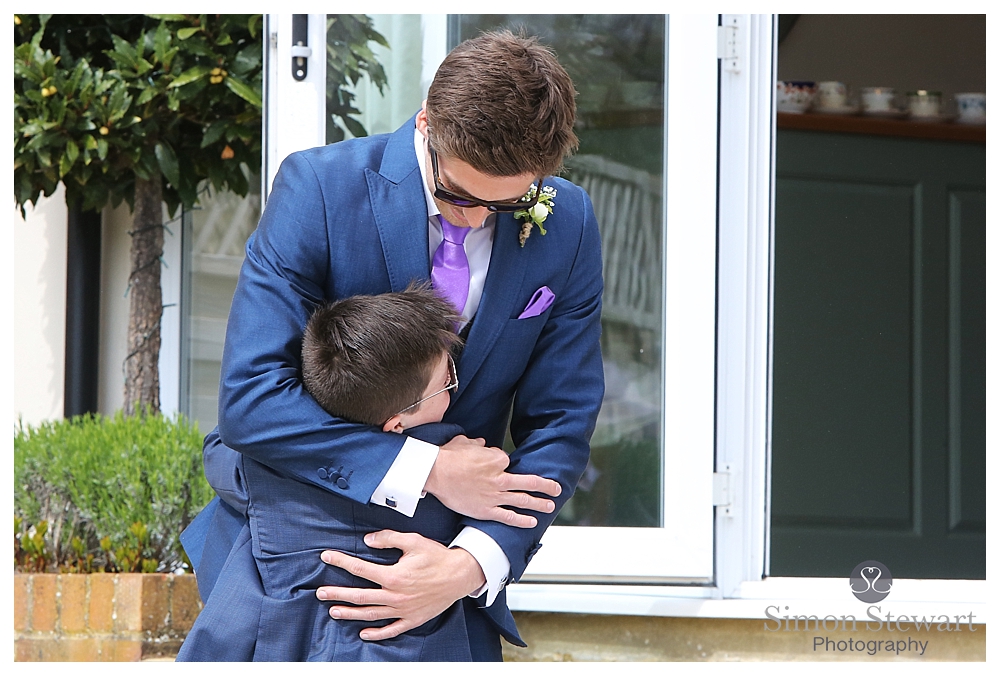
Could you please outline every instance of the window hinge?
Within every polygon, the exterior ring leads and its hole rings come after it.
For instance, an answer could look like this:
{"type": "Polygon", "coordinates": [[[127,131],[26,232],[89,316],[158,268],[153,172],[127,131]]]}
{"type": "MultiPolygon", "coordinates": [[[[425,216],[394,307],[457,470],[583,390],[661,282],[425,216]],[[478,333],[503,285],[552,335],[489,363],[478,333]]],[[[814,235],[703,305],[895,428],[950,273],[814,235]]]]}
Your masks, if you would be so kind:
{"type": "Polygon", "coordinates": [[[740,73],[740,53],[739,44],[741,39],[740,22],[740,17],[736,15],[723,15],[722,25],[718,27],[718,58],[722,60],[722,67],[725,72],[740,73]]]}
{"type": "Polygon", "coordinates": [[[713,473],[713,505],[719,508],[724,515],[733,516],[733,510],[730,487],[731,465],[727,463],[720,466],[719,471],[713,473]]]}

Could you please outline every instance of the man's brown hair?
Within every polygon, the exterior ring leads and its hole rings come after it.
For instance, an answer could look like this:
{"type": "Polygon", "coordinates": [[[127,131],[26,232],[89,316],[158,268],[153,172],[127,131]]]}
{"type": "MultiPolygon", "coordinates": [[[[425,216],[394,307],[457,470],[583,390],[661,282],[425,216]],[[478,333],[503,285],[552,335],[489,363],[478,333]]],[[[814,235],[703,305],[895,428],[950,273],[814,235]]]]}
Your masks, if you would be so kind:
{"type": "Polygon", "coordinates": [[[552,52],[535,39],[503,30],[486,33],[462,43],[449,53],[437,71],[428,91],[426,107],[431,147],[439,154],[460,159],[479,171],[491,176],[550,175],[559,172],[564,158],[578,146],[573,130],[576,110],[574,84],[552,52]]]}
{"type": "Polygon", "coordinates": [[[448,350],[459,341],[454,329],[458,317],[449,303],[436,295],[425,285],[412,285],[404,292],[355,296],[321,306],[310,317],[304,333],[302,352],[303,379],[306,389],[329,414],[354,422],[379,425],[422,397],[443,351],[448,350]]]}

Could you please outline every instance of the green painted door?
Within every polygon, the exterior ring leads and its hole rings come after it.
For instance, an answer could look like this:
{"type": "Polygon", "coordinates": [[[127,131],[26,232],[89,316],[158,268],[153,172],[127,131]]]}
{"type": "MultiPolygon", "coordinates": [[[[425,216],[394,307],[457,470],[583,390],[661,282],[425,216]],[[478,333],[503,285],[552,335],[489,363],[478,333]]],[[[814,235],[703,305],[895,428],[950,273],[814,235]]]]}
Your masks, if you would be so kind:
{"type": "Polygon", "coordinates": [[[771,576],[846,576],[862,560],[875,559],[887,565],[895,578],[985,579],[985,147],[973,144],[782,130],[777,139],[774,295],[771,576]]]}

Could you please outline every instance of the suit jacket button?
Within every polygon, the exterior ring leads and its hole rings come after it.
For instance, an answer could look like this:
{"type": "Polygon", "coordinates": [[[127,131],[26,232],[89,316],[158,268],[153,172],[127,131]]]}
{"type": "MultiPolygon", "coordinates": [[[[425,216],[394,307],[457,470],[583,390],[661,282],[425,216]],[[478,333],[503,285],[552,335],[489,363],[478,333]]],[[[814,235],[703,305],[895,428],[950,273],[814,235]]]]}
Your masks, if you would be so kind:
{"type": "Polygon", "coordinates": [[[336,485],[340,488],[346,490],[349,486],[347,479],[341,476],[336,481],[336,485]]]}
{"type": "Polygon", "coordinates": [[[319,468],[317,471],[317,476],[321,479],[326,479],[328,476],[327,470],[324,468],[319,468]]]}

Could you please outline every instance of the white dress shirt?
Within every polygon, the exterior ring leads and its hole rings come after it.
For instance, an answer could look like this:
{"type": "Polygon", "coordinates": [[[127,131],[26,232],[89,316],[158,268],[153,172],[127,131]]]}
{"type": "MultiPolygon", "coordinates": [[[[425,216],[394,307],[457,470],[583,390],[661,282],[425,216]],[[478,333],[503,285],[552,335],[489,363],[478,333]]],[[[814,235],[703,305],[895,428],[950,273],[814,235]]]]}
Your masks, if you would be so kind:
{"type": "MultiPolygon", "coordinates": [[[[372,503],[389,507],[411,517],[415,512],[419,499],[424,496],[423,488],[439,452],[439,447],[407,436],[399,454],[370,499],[372,503]]],[[[453,541],[449,547],[461,547],[474,556],[484,572],[486,583],[469,596],[477,597],[486,592],[486,605],[490,606],[506,584],[510,568],[509,561],[503,551],[491,537],[478,529],[466,526],[453,541]]],[[[490,214],[482,226],[474,229],[467,235],[464,245],[469,262],[470,274],[470,286],[467,302],[462,314],[467,321],[474,318],[480,303],[489,267],[495,227],[495,214],[490,214]]],[[[421,175],[428,212],[429,261],[443,239],[442,229],[437,217],[440,213],[428,185],[423,135],[414,130],[414,147],[421,175]]]]}

